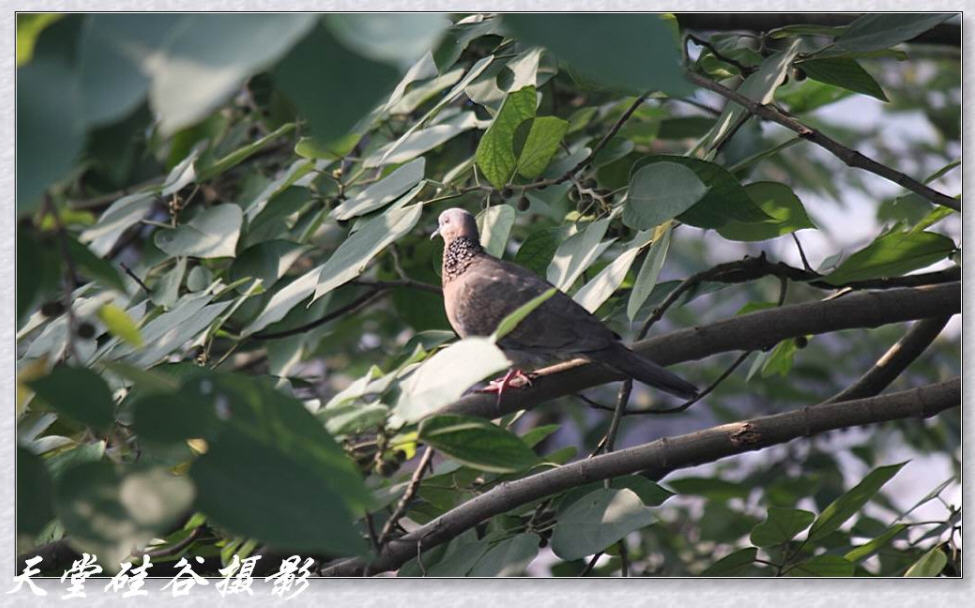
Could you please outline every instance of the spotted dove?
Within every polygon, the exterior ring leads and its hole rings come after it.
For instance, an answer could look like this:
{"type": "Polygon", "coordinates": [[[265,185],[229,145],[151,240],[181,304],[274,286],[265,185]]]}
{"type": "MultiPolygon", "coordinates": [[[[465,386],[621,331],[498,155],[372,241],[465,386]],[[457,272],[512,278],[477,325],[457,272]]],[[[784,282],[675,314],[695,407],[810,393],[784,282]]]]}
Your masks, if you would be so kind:
{"type": "MultiPolygon", "coordinates": [[[[438,227],[433,236],[441,235],[445,243],[442,268],[442,282],[446,314],[451,325],[459,336],[486,336],[493,333],[502,319],[522,305],[549,290],[552,285],[529,270],[489,255],[481,247],[474,217],[462,208],[452,208],[440,213],[438,227]]],[[[699,393],[693,385],[649,360],[635,353],[620,342],[620,337],[593,315],[561,291],[557,291],[521,321],[516,328],[499,340],[498,345],[515,365],[536,364],[582,357],[605,365],[644,383],[681,397],[692,398],[699,393]]],[[[512,373],[508,373],[500,389],[504,388],[512,373]]]]}

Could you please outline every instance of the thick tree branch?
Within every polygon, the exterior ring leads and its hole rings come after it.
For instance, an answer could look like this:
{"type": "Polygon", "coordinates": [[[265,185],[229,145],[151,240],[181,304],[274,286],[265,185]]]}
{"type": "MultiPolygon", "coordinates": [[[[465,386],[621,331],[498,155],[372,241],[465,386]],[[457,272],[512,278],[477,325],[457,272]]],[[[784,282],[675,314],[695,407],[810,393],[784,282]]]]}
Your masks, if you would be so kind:
{"type": "MultiPolygon", "coordinates": [[[[960,378],[936,384],[871,398],[807,407],[788,412],[710,428],[579,461],[501,485],[455,508],[414,531],[390,542],[378,558],[368,565],[370,573],[394,569],[417,555],[418,543],[426,550],[445,542],[482,521],[516,507],[577,486],[622,475],[643,472],[658,479],[676,470],[836,429],[907,418],[926,418],[960,404],[960,378]]],[[[329,576],[353,576],[362,574],[367,564],[359,559],[349,559],[325,567],[321,574],[329,576]]]]}
{"type": "MultiPolygon", "coordinates": [[[[854,293],[841,298],[769,309],[720,321],[712,324],[685,329],[635,343],[630,348],[661,365],[667,365],[699,359],[722,352],[769,348],[784,339],[802,335],[826,333],[845,329],[875,327],[886,324],[956,314],[960,311],[960,283],[954,282],[940,285],[854,293]]],[[[443,411],[489,418],[494,418],[515,411],[532,408],[546,401],[573,394],[590,387],[621,379],[620,375],[606,367],[575,360],[539,370],[532,386],[505,392],[498,404],[495,395],[474,394],[468,395],[445,407],[443,411]]]]}
{"type": "Polygon", "coordinates": [[[891,181],[917,194],[933,203],[945,206],[955,210],[960,210],[960,202],[898,171],[843,145],[835,140],[787,115],[773,105],[761,104],[732,89],[728,88],[709,78],[692,72],[686,72],[687,78],[692,82],[742,106],[752,114],[779,124],[795,132],[801,137],[826,149],[849,166],[866,170],[891,181]]]}
{"type": "MultiPolygon", "coordinates": [[[[681,29],[687,29],[707,31],[740,31],[763,32],[792,25],[801,25],[846,26],[861,15],[854,13],[782,13],[739,12],[735,13],[678,13],[676,16],[681,29]]],[[[943,23],[911,40],[910,42],[956,46],[961,46],[961,28],[958,24],[943,23]]]]}
{"type": "Polygon", "coordinates": [[[920,320],[915,323],[908,332],[883,355],[870,369],[853,384],[827,401],[827,403],[836,403],[878,394],[893,382],[909,364],[919,357],[940,333],[950,319],[950,315],[920,320]]]}

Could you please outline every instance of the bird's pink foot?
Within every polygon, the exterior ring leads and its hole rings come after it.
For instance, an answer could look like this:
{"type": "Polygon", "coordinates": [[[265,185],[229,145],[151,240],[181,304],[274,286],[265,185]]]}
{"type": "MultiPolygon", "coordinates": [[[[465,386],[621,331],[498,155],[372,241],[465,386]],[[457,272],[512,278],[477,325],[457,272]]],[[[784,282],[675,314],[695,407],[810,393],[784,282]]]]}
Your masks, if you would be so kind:
{"type": "Polygon", "coordinates": [[[506,373],[502,378],[491,380],[486,387],[482,388],[477,392],[490,393],[496,393],[500,394],[509,387],[516,388],[520,388],[533,385],[532,374],[527,373],[522,370],[513,368],[506,373]]]}

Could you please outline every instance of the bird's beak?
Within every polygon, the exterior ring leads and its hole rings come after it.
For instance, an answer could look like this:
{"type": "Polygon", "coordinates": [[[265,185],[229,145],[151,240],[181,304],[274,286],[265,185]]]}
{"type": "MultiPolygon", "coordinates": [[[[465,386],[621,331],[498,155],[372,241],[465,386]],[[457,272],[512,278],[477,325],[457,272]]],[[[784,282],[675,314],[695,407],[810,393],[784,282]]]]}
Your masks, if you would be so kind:
{"type": "Polygon", "coordinates": [[[433,232],[430,237],[430,241],[434,239],[440,235],[440,227],[438,226],[433,232]]]}

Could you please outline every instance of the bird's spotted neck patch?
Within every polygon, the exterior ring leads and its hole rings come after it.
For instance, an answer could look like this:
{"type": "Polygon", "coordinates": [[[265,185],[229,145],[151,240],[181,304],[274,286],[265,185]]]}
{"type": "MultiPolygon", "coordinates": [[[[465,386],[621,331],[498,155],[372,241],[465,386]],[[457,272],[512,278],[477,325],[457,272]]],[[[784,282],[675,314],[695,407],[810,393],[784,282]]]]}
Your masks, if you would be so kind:
{"type": "Polygon", "coordinates": [[[467,237],[458,237],[451,241],[444,252],[443,258],[442,275],[442,279],[444,283],[452,280],[462,274],[477,256],[483,252],[483,250],[479,243],[467,237]]]}

